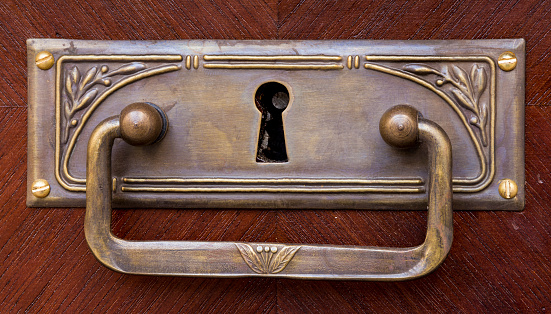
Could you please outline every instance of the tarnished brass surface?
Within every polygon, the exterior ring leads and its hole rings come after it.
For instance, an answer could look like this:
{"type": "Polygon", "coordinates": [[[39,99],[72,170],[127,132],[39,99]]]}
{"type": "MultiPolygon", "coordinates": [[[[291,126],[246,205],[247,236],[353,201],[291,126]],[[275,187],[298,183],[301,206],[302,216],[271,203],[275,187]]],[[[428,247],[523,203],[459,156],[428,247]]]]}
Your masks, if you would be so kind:
{"type": "Polygon", "coordinates": [[[160,141],[166,134],[168,123],[165,113],[155,105],[150,103],[135,103],[126,107],[122,110],[120,119],[121,131],[121,138],[128,143],[135,146],[144,145],[149,145],[160,141]]]}
{"type": "Polygon", "coordinates": [[[395,150],[387,145],[378,131],[379,119],[387,109],[400,104],[413,104],[425,118],[437,122],[448,135],[454,148],[453,167],[454,210],[522,210],[524,203],[524,40],[436,41],[170,41],[142,42],[32,39],[28,41],[29,106],[28,187],[27,205],[32,206],[84,206],[86,186],[86,145],[95,126],[106,118],[120,113],[125,105],[133,103],[155,103],[170,120],[164,140],[147,148],[131,146],[119,140],[113,144],[113,207],[258,208],[426,209],[428,182],[426,157],[418,149],[395,150]],[[508,199],[499,196],[499,182],[506,178],[518,183],[518,194],[508,199]],[[32,194],[32,181],[46,179],[52,187],[47,197],[39,198],[32,194]],[[39,70],[35,59],[43,51],[51,52],[55,64],[51,69],[39,70]],[[515,66],[504,72],[499,62],[510,64],[511,59],[503,60],[503,52],[513,53],[515,66]]]}
{"type": "Polygon", "coordinates": [[[389,145],[400,148],[408,148],[413,146],[418,140],[419,135],[418,122],[419,114],[417,110],[410,106],[406,105],[399,105],[394,107],[393,107],[383,114],[379,124],[379,130],[384,141],[389,145]]]}
{"type": "MultiPolygon", "coordinates": [[[[452,181],[452,148],[448,136],[436,123],[418,117],[417,111],[408,106],[400,106],[385,114],[381,126],[381,131],[390,142],[405,146],[400,138],[414,130],[412,138],[417,139],[425,146],[428,165],[428,221],[426,238],[422,245],[408,248],[381,248],[375,247],[258,243],[208,242],[194,241],[130,241],[118,238],[111,233],[112,197],[111,154],[114,140],[135,126],[126,122],[126,117],[114,116],[103,121],[93,131],[88,144],[87,175],[87,199],[85,221],[85,236],[91,250],[99,261],[112,270],[131,274],[220,277],[265,276],[311,279],[345,279],[390,281],[414,279],[426,275],[436,269],[448,255],[453,239],[452,181]],[[409,129],[400,127],[406,121],[414,121],[416,125],[409,129]]],[[[138,135],[131,142],[144,144],[159,136],[161,129],[156,127],[161,114],[153,108],[145,110],[144,106],[134,105],[122,111],[128,116],[147,114],[139,120],[138,135]]],[[[408,145],[417,144],[416,139],[408,145]]]]}

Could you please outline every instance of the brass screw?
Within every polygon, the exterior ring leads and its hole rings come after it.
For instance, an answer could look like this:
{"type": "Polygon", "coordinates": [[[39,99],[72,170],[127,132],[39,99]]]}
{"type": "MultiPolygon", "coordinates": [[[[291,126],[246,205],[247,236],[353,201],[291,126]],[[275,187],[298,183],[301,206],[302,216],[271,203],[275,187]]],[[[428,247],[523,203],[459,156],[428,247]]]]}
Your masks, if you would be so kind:
{"type": "Polygon", "coordinates": [[[54,64],[54,60],[55,61],[53,56],[50,52],[46,51],[42,51],[37,54],[35,58],[35,62],[38,68],[42,69],[43,70],[47,70],[51,68],[54,64]]]}
{"type": "Polygon", "coordinates": [[[50,191],[50,186],[48,182],[46,180],[42,179],[38,179],[33,182],[32,187],[32,193],[35,197],[40,198],[42,198],[47,197],[50,191]]]}
{"type": "Polygon", "coordinates": [[[503,198],[508,199],[514,198],[517,194],[518,190],[518,186],[517,185],[513,180],[509,179],[503,179],[502,181],[501,179],[498,189],[499,193],[503,198]]]}
{"type": "Polygon", "coordinates": [[[513,52],[507,51],[501,54],[498,58],[498,64],[501,69],[505,71],[509,71],[513,70],[516,66],[517,64],[517,60],[516,56],[513,52]]]}

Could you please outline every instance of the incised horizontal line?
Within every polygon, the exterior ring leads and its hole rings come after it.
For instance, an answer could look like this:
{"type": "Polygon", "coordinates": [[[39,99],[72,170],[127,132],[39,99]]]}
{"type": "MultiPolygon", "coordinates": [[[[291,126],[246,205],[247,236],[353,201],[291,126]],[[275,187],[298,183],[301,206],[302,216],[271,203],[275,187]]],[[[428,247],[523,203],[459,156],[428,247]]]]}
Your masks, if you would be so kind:
{"type": "Polygon", "coordinates": [[[204,68],[211,69],[271,69],[294,70],[339,70],[345,67],[341,64],[284,64],[262,63],[203,63],[204,68]]]}
{"type": "Polygon", "coordinates": [[[386,178],[378,179],[310,179],[288,178],[273,178],[269,179],[251,178],[129,178],[127,177],[122,179],[124,183],[145,184],[289,184],[304,185],[308,184],[329,185],[388,185],[392,186],[399,185],[421,185],[425,183],[421,178],[408,179],[390,179],[386,178]]]}
{"type": "Polygon", "coordinates": [[[282,61],[289,62],[312,61],[329,61],[327,62],[341,61],[343,57],[339,56],[312,55],[303,55],[299,56],[295,55],[274,55],[270,56],[250,55],[204,55],[203,58],[206,61],[282,61]]]}

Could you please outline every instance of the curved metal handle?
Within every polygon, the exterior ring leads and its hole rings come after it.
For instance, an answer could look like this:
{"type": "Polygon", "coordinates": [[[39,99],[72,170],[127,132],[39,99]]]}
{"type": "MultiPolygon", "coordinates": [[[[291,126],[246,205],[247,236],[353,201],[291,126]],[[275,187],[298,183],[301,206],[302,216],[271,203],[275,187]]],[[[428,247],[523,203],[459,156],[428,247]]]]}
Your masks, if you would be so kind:
{"type": "Polygon", "coordinates": [[[398,106],[391,109],[382,117],[380,128],[382,136],[389,144],[401,147],[409,146],[420,141],[427,146],[429,171],[428,190],[428,226],[424,244],[408,248],[393,248],[325,245],[291,245],[283,244],[182,241],[127,241],[114,236],[111,231],[111,202],[112,198],[111,161],[111,152],[114,139],[121,137],[132,144],[148,144],[162,138],[166,129],[166,122],[161,111],[144,103],[125,108],[121,115],[106,119],[95,128],[89,140],[87,160],[87,203],[85,221],[85,234],[88,244],[96,258],[107,267],[116,271],[133,274],[223,277],[264,276],[313,279],[403,280],[421,277],[436,269],[443,261],[449,252],[453,236],[451,174],[451,144],[446,134],[437,124],[421,118],[414,108],[407,106],[398,106]]]}

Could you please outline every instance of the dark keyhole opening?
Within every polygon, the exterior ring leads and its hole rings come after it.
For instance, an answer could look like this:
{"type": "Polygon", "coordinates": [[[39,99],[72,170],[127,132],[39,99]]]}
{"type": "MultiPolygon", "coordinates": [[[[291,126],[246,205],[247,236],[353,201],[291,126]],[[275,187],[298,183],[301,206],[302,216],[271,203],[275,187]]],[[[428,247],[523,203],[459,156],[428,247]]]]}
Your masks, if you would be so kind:
{"type": "Polygon", "coordinates": [[[282,112],[287,108],[289,101],[289,92],[285,86],[276,82],[269,82],[261,85],[257,90],[255,97],[255,105],[262,114],[258,143],[256,161],[261,162],[270,163],[287,162],[288,158],[286,148],[285,139],[282,116],[282,112]]]}

